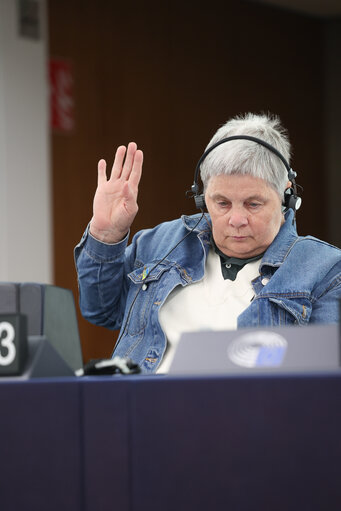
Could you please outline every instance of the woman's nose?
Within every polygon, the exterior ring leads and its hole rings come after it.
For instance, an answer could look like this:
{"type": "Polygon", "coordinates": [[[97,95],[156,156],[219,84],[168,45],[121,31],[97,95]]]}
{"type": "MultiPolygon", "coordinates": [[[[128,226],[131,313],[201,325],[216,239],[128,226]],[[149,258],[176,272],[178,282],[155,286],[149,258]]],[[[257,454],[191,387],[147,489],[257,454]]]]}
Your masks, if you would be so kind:
{"type": "Polygon", "coordinates": [[[238,208],[231,210],[229,218],[229,224],[234,227],[237,228],[243,227],[243,226],[247,225],[248,221],[246,213],[238,208]]]}

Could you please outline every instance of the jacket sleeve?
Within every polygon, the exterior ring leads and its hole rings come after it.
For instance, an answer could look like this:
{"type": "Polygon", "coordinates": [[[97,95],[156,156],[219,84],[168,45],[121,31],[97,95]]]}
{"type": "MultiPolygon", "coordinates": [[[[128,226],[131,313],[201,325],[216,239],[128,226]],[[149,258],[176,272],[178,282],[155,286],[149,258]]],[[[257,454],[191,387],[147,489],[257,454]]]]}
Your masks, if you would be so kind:
{"type": "Polygon", "coordinates": [[[125,307],[128,286],[127,275],[133,268],[134,262],[131,247],[127,247],[129,234],[121,242],[114,244],[103,243],[90,236],[88,227],[79,244],[75,247],[74,254],[78,278],[79,302],[81,312],[85,319],[92,323],[112,329],[119,329],[122,323],[125,307]]]}
{"type": "Polygon", "coordinates": [[[336,323],[339,321],[339,317],[341,294],[341,261],[337,266],[330,271],[330,275],[327,276],[326,280],[328,284],[327,286],[320,284],[314,292],[314,296],[315,300],[313,304],[312,313],[310,320],[310,323],[336,323]]]}

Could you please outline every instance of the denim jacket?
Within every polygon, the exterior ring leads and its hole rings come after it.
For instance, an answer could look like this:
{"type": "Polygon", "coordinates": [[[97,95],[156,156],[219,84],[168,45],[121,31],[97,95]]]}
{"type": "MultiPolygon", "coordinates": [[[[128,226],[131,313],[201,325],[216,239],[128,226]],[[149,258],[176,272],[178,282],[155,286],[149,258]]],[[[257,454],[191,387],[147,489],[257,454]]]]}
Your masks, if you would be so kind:
{"type": "MultiPolygon", "coordinates": [[[[160,364],[167,342],[159,322],[159,311],[171,291],[177,286],[186,286],[203,279],[206,257],[210,247],[211,228],[209,216],[203,217],[192,233],[188,233],[201,218],[199,214],[160,224],[156,228],[139,231],[132,239],[132,243],[128,246],[128,236],[120,243],[109,245],[96,240],[86,231],[75,249],[75,257],[78,274],[80,308],[84,317],[91,322],[112,329],[122,329],[114,353],[123,357],[129,357],[139,364],[144,372],[154,372],[160,364]],[[175,246],[174,250],[168,255],[169,250],[175,246]],[[187,238],[179,242],[188,232],[187,238]]],[[[238,317],[238,328],[247,327],[289,325],[306,325],[310,323],[334,323],[338,321],[338,301],[341,297],[341,250],[313,237],[299,237],[293,224],[293,211],[286,213],[286,221],[260,261],[259,276],[252,281],[254,297],[250,304],[238,317]]]]}

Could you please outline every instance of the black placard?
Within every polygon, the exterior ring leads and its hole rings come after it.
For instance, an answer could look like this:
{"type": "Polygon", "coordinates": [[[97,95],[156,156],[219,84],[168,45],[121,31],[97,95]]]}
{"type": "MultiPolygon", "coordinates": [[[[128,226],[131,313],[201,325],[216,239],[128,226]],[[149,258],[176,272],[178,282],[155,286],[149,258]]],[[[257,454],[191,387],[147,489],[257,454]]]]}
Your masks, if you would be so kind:
{"type": "Polygon", "coordinates": [[[21,374],[24,368],[27,357],[27,323],[26,316],[19,314],[0,314],[0,376],[4,376],[17,375],[21,374]]]}

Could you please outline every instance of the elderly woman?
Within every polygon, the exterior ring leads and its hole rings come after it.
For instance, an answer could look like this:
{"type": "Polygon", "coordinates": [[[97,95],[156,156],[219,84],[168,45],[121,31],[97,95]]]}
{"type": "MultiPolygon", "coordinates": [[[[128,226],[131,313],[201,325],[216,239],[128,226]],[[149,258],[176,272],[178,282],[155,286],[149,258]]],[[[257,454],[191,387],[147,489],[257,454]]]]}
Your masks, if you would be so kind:
{"type": "Polygon", "coordinates": [[[200,169],[204,190],[200,194],[197,176],[192,188],[201,214],[181,218],[137,233],[128,246],[129,230],[137,212],[138,185],[141,178],[143,155],[134,142],[118,148],[110,177],[106,177],[106,163],[101,159],[98,165],[98,186],[95,195],[93,217],[75,253],[79,281],[80,305],[84,317],[95,324],[121,330],[114,355],[128,356],[141,366],[144,372],[167,372],[179,337],[184,331],[233,329],[244,327],[321,323],[332,323],[338,320],[337,302],[341,295],[341,250],[313,237],[297,236],[294,219],[300,200],[296,193],[295,176],[289,165],[290,145],[285,131],[276,117],[249,114],[230,120],[216,132],[199,162],[196,175],[200,169]]]}

